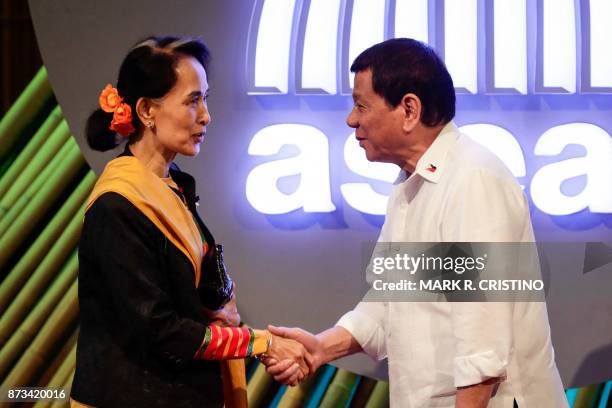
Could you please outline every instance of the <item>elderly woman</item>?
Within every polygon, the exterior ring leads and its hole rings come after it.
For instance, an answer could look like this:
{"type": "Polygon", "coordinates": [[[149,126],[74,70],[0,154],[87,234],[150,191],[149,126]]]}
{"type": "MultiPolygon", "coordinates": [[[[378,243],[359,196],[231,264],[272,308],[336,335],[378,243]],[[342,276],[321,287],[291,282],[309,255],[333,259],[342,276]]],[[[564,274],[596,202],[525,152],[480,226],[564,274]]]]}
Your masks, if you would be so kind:
{"type": "Polygon", "coordinates": [[[77,350],[77,364],[71,395],[72,406],[143,407],[245,406],[242,367],[228,361],[266,353],[276,359],[292,359],[295,365],[286,380],[295,383],[309,373],[305,359],[310,358],[299,343],[244,326],[238,327],[240,320],[236,307],[233,283],[224,270],[221,249],[196,212],[197,197],[194,178],[182,171],[172,162],[177,154],[193,157],[197,155],[211,119],[207,106],[208,84],[207,77],[208,49],[199,40],[170,37],[152,37],[134,46],[121,64],[116,88],[109,84],[100,94],[99,107],[88,119],[86,133],[90,148],[101,151],[112,149],[123,140],[127,141],[123,153],[107,164],[88,200],[79,250],[80,331],[77,350]]]}

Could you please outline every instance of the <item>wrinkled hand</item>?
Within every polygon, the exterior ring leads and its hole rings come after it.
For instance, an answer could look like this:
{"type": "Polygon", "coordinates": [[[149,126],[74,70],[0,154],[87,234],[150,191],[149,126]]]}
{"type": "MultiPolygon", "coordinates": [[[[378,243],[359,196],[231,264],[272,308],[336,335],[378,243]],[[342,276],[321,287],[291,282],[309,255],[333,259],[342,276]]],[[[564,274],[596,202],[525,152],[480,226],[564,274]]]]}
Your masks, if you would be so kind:
{"type": "Polygon", "coordinates": [[[267,367],[271,364],[283,363],[283,370],[273,377],[276,381],[293,386],[297,384],[307,377],[310,371],[309,367],[311,363],[312,358],[303,345],[294,340],[273,335],[272,343],[272,347],[261,361],[267,367]]]}
{"type": "Polygon", "coordinates": [[[208,318],[213,322],[211,323],[221,326],[225,326],[236,327],[240,325],[241,319],[237,309],[235,290],[235,283],[234,286],[234,290],[232,293],[232,297],[229,302],[224,305],[224,307],[216,311],[205,309],[206,314],[208,318]]]}
{"type": "Polygon", "coordinates": [[[276,381],[291,385],[295,385],[300,382],[307,376],[314,373],[321,364],[321,353],[319,341],[313,334],[299,328],[291,328],[268,326],[268,330],[275,336],[273,342],[279,340],[290,340],[298,342],[306,349],[305,360],[308,366],[306,371],[302,369],[303,376],[298,375],[296,364],[289,360],[280,358],[270,355],[263,361],[267,368],[267,372],[274,377],[276,381]]]}

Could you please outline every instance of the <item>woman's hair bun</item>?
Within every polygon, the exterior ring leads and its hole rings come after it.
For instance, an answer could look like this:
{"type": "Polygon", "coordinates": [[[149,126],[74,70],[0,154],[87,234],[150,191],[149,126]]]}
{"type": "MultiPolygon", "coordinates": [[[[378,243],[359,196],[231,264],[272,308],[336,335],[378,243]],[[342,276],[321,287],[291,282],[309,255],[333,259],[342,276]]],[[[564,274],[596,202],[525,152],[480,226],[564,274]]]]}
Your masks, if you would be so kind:
{"type": "Polygon", "coordinates": [[[88,118],[86,126],[86,136],[88,144],[93,150],[102,151],[106,151],[115,148],[118,144],[116,140],[116,133],[110,129],[110,124],[114,113],[109,113],[105,112],[101,109],[96,109],[88,118]]]}

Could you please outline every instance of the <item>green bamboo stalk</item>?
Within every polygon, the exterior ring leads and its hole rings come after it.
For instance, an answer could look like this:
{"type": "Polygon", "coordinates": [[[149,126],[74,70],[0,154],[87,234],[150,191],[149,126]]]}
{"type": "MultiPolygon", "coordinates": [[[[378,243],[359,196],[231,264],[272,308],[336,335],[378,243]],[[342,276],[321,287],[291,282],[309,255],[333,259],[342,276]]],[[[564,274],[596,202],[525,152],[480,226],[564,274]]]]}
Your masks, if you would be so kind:
{"type": "Polygon", "coordinates": [[[15,179],[7,179],[10,185],[0,201],[0,219],[7,215],[15,204],[36,180],[50,161],[60,155],[67,142],[71,140],[70,133],[67,122],[63,121],[58,124],[50,135],[38,149],[21,173],[15,179]]]}
{"type": "Polygon", "coordinates": [[[362,377],[359,385],[352,399],[350,404],[350,408],[364,408],[366,405],[369,399],[373,389],[377,382],[374,378],[362,377]]]}
{"type": "MultiPolygon", "coordinates": [[[[79,333],[79,329],[77,326],[68,337],[64,336],[62,339],[63,344],[61,346],[58,350],[53,352],[51,360],[46,363],[44,372],[37,379],[36,386],[46,386],[52,378],[54,376],[69,354],[72,348],[76,344],[79,333]]],[[[68,370],[65,377],[60,381],[58,386],[61,386],[65,381],[70,372],[68,370]]]]}
{"type": "MultiPolygon", "coordinates": [[[[45,320],[77,277],[78,269],[78,258],[76,250],[53,282],[50,287],[28,315],[21,323],[14,332],[3,333],[3,335],[10,337],[0,350],[0,377],[6,374],[14,361],[27,346],[43,324],[45,320]]],[[[5,320],[6,315],[1,318],[5,320]]]]}
{"type": "Polygon", "coordinates": [[[10,166],[6,172],[0,177],[0,198],[3,197],[10,187],[32,161],[35,155],[40,151],[42,146],[48,141],[50,136],[62,119],[62,111],[58,105],[51,113],[24,148],[19,154],[17,158],[10,166]]]}
{"type": "Polygon", "coordinates": [[[21,386],[27,386],[31,384],[35,376],[48,359],[56,344],[69,327],[76,321],[78,314],[77,282],[75,281],[59,303],[34,339],[32,343],[24,353],[0,386],[7,388],[21,386]]]}
{"type": "MultiPolygon", "coordinates": [[[[45,386],[46,388],[57,389],[64,388],[64,384],[71,378],[76,366],[76,342],[75,342],[66,357],[49,382],[45,386]]],[[[55,401],[51,400],[47,400],[43,401],[39,401],[31,408],[50,408],[55,401]]]]}
{"type": "Polygon", "coordinates": [[[337,370],[337,368],[331,365],[327,364],[319,368],[316,378],[315,383],[312,390],[307,397],[307,401],[305,403],[305,408],[318,408],[319,405],[323,397],[337,370]]]}
{"type": "Polygon", "coordinates": [[[345,407],[348,403],[350,398],[352,389],[359,376],[344,369],[338,369],[334,378],[330,384],[319,406],[321,408],[345,407]]]}
{"type": "Polygon", "coordinates": [[[33,196],[38,192],[49,178],[62,164],[65,158],[72,149],[75,143],[68,139],[54,157],[46,163],[41,172],[38,173],[35,178],[27,183],[22,182],[27,179],[17,179],[14,185],[10,188],[8,193],[2,201],[4,202],[3,207],[6,211],[0,218],[0,237],[2,236],[14,221],[14,220],[22,211],[25,206],[31,201],[33,196]],[[20,195],[14,198],[10,197],[15,190],[21,191],[20,195]]]}
{"type": "Polygon", "coordinates": [[[591,408],[595,407],[597,400],[599,394],[605,383],[601,384],[594,384],[580,388],[577,395],[572,408],[591,408]]]}
{"type": "Polygon", "coordinates": [[[36,116],[41,109],[52,96],[52,89],[47,77],[47,73],[45,67],[43,66],[21,94],[5,115],[0,121],[0,158],[4,157],[10,150],[20,134],[36,116]]]}
{"type": "Polygon", "coordinates": [[[255,407],[260,406],[268,390],[272,384],[272,378],[266,371],[266,367],[260,363],[253,374],[247,385],[247,392],[248,406],[252,406],[255,407]]]}
{"type": "MultiPolygon", "coordinates": [[[[19,289],[47,253],[53,244],[64,230],[71,220],[79,210],[90,193],[96,180],[96,175],[90,170],[77,187],[29,248],[13,268],[7,275],[0,285],[0,315],[2,314],[19,289]]],[[[82,216],[82,209],[79,216],[82,216]]]]}
{"type": "Polygon", "coordinates": [[[50,280],[55,276],[58,269],[62,266],[69,255],[75,248],[77,244],[82,226],[82,212],[84,208],[83,206],[78,215],[76,215],[37,268],[0,318],[0,345],[3,345],[11,335],[13,331],[19,324],[24,316],[39,298],[50,280]]]}
{"type": "MultiPolygon", "coordinates": [[[[75,369],[76,363],[76,336],[72,338],[65,344],[71,348],[64,357],[63,360],[51,378],[46,384],[42,384],[42,386],[52,389],[60,389],[71,376],[75,369]]],[[[34,404],[33,408],[49,408],[54,402],[53,400],[43,400],[34,404]]]]}
{"type": "Polygon", "coordinates": [[[77,145],[74,143],[66,157],[61,159],[62,161],[61,166],[51,173],[48,178],[23,209],[12,221],[10,225],[0,237],[0,248],[2,248],[2,252],[0,252],[0,268],[7,261],[11,253],[19,247],[48,209],[52,206],[54,202],[61,193],[66,184],[71,181],[85,164],[84,159],[77,145]]]}
{"type": "Polygon", "coordinates": [[[374,387],[366,405],[365,408],[384,408],[389,407],[389,384],[380,380],[374,387]]]}
{"type": "Polygon", "coordinates": [[[65,390],[67,400],[61,400],[59,399],[53,402],[51,406],[48,408],[70,408],[69,399],[70,394],[71,392],[71,388],[73,380],[75,374],[75,370],[73,370],[71,374],[69,376],[66,382],[63,384],[62,389],[65,390]]]}
{"type": "Polygon", "coordinates": [[[301,383],[297,386],[293,387],[287,387],[276,408],[296,408],[303,407],[305,401],[308,394],[311,390],[316,382],[314,376],[306,381],[301,383]]]}

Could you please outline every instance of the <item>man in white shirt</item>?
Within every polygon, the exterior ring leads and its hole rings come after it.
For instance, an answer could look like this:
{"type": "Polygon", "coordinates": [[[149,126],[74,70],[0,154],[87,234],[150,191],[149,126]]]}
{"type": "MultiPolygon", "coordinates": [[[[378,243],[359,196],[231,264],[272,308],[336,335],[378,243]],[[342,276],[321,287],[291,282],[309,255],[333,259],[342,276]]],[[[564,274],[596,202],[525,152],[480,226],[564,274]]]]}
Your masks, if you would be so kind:
{"type": "MultiPolygon", "coordinates": [[[[373,46],[358,56],[350,69],[356,73],[353,92],[354,106],[347,119],[369,160],[397,164],[401,170],[390,197],[386,217],[378,242],[530,242],[534,240],[526,199],[518,183],[498,158],[459,132],[452,120],[455,113],[455,95],[452,80],[444,64],[431,48],[424,44],[410,39],[393,39],[373,46]]],[[[328,362],[356,352],[364,352],[378,360],[388,357],[391,405],[395,407],[512,407],[515,400],[519,407],[554,408],[568,406],[555,363],[545,302],[508,303],[442,302],[366,302],[362,301],[333,327],[315,336],[299,328],[270,328],[274,333],[301,341],[313,356],[311,371],[328,362]]],[[[287,361],[266,361],[268,372],[280,381],[294,382],[298,368],[287,361]]]]}

